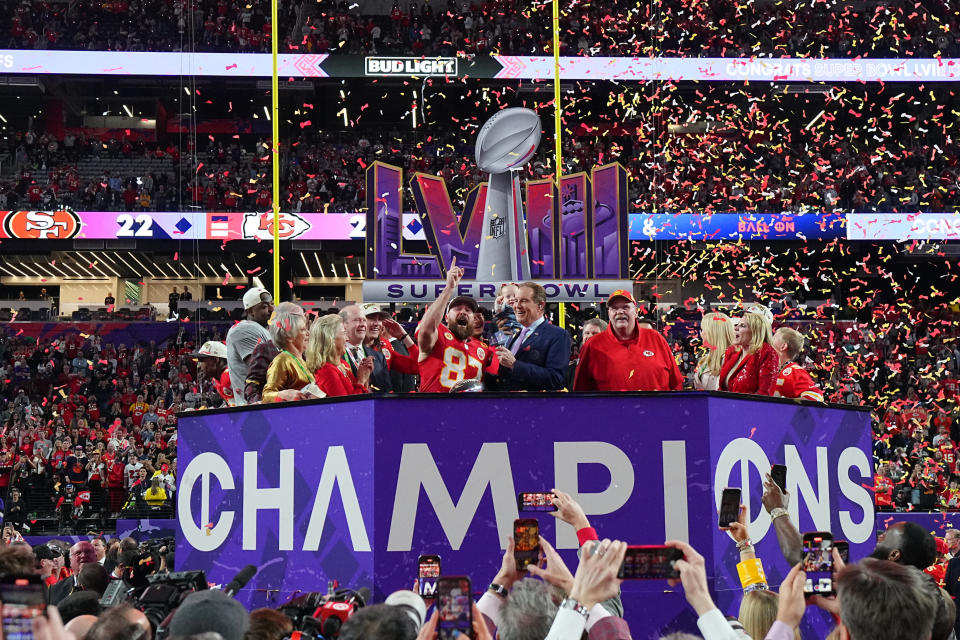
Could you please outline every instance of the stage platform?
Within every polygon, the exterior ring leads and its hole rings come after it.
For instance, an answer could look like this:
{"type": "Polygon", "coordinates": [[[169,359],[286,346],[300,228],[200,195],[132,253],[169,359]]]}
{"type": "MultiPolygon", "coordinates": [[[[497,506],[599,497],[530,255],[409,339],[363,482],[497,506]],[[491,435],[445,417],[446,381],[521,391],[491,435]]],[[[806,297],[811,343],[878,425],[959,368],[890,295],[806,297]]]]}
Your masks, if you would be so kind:
{"type": "MultiPolygon", "coordinates": [[[[483,591],[498,570],[503,545],[518,514],[516,493],[562,489],[576,496],[601,536],[622,539],[631,544],[660,544],[671,538],[687,540],[706,557],[709,577],[722,609],[735,614],[740,591],[734,543],[716,527],[718,499],[725,486],[742,487],[750,512],[750,531],[772,585],[778,585],[789,569],[780,554],[768,516],[761,506],[762,476],[773,462],[787,464],[791,514],[803,531],[826,530],[849,542],[853,559],[871,552],[875,538],[870,416],[866,408],[709,392],[593,394],[547,393],[364,396],[188,413],[180,415],[177,566],[205,570],[210,581],[225,583],[247,563],[260,569],[239,597],[249,607],[276,607],[296,593],[325,590],[331,578],[346,586],[372,588],[377,599],[414,583],[418,554],[440,554],[445,575],[469,574],[476,591],[483,591]]],[[[693,614],[681,594],[659,581],[630,581],[622,585],[626,615],[638,638],[662,631],[695,629],[693,614]]],[[[523,514],[538,517],[542,532],[575,571],[576,539],[572,528],[545,514],[523,514]]],[[[826,629],[827,622],[813,615],[811,629],[826,629]]]]}

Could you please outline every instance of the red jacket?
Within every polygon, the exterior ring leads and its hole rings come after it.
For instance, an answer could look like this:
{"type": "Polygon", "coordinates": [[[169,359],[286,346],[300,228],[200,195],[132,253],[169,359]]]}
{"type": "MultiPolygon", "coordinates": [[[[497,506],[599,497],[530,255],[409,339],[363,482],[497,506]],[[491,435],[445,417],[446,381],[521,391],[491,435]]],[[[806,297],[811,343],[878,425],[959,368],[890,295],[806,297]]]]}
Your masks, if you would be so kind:
{"type": "Polygon", "coordinates": [[[585,343],[581,349],[579,362],[575,374],[574,391],[650,391],[681,390],[682,378],[672,351],[663,336],[655,330],[642,328],[638,326],[633,338],[625,341],[618,340],[611,326],[585,343]]]}
{"type": "Polygon", "coordinates": [[[344,371],[331,363],[326,363],[315,372],[315,382],[318,387],[327,394],[328,397],[333,397],[365,393],[369,391],[357,382],[348,368],[344,371]]]}
{"type": "Polygon", "coordinates": [[[779,359],[777,354],[771,345],[765,343],[758,351],[745,357],[738,365],[741,353],[739,346],[731,346],[726,350],[720,372],[720,390],[741,393],[763,395],[771,395],[778,370],[779,359]]]}

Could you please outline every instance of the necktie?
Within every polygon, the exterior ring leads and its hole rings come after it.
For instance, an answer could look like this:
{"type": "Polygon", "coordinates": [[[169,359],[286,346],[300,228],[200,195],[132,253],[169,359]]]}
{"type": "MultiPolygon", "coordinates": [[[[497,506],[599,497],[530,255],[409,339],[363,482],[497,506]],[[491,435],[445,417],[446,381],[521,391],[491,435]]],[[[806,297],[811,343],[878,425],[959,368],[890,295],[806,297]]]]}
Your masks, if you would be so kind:
{"type": "Polygon", "coordinates": [[[515,356],[520,348],[530,328],[524,327],[518,337],[514,342],[511,347],[511,351],[515,356]]]}

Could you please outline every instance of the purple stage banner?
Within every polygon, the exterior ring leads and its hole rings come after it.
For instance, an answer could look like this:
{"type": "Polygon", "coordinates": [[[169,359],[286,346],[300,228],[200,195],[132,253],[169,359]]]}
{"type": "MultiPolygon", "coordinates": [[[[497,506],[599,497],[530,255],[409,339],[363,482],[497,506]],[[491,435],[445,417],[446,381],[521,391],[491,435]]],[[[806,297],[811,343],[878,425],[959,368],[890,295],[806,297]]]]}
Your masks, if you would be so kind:
{"type": "MultiPolygon", "coordinates": [[[[377,600],[414,582],[419,554],[440,554],[444,575],[468,574],[481,592],[494,576],[518,511],[516,493],[557,488],[574,494],[601,536],[637,544],[661,544],[668,539],[686,539],[707,558],[708,574],[724,612],[735,614],[740,592],[735,545],[716,525],[720,493],[725,486],[740,486],[750,510],[750,532],[772,585],[778,585],[788,570],[761,502],[762,476],[774,462],[787,464],[791,514],[803,531],[828,530],[850,542],[852,557],[866,556],[874,546],[870,413],[859,409],[725,394],[685,392],[668,394],[540,394],[366,397],[184,414],[180,416],[177,567],[206,570],[211,582],[226,582],[247,563],[260,569],[239,597],[248,607],[277,606],[296,593],[325,590],[329,579],[352,587],[372,586],[377,600]]],[[[695,630],[695,617],[681,594],[658,581],[627,581],[622,586],[625,607],[635,638],[672,630],[695,630]]],[[[576,567],[576,536],[571,527],[541,513],[540,532],[555,546],[573,571],[576,567]]],[[[825,629],[825,623],[812,616],[814,628],[825,629]]]]}

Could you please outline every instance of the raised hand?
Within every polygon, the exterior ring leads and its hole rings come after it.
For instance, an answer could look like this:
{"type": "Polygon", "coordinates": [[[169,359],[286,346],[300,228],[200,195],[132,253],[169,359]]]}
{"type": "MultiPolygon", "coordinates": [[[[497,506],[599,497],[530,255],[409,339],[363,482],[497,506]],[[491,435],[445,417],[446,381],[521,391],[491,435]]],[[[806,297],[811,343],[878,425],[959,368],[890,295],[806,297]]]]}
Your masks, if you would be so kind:
{"type": "Polygon", "coordinates": [[[553,504],[557,507],[557,511],[550,513],[555,517],[573,526],[576,531],[590,526],[589,522],[581,506],[567,493],[553,488],[552,492],[554,496],[553,504]]]}
{"type": "Polygon", "coordinates": [[[456,266],[456,257],[453,258],[447,274],[446,284],[447,288],[455,288],[464,275],[464,270],[461,268],[456,266]]]}
{"type": "Polygon", "coordinates": [[[535,565],[529,565],[527,568],[528,573],[541,579],[550,584],[561,588],[566,593],[570,593],[574,581],[574,577],[571,573],[561,557],[548,541],[544,537],[540,537],[540,544],[546,564],[545,568],[535,565]]]}

